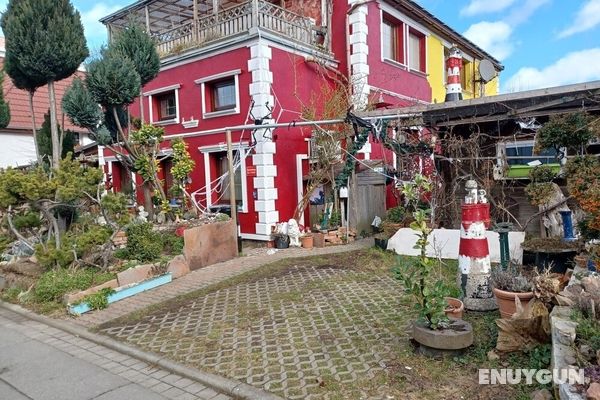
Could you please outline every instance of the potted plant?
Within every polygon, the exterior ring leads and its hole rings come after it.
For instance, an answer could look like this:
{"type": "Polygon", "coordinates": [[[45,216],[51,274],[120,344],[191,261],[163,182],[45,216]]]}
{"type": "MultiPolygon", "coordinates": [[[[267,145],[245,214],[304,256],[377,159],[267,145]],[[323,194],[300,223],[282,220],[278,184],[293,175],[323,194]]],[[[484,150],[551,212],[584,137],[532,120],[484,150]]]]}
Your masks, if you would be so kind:
{"type": "Polygon", "coordinates": [[[510,318],[516,311],[515,299],[517,296],[524,307],[534,296],[532,289],[532,285],[516,266],[510,265],[505,269],[499,266],[492,270],[491,279],[494,293],[502,318],[510,318]]]}
{"type": "Polygon", "coordinates": [[[275,243],[275,248],[280,249],[285,249],[289,248],[289,244],[290,242],[289,237],[287,234],[283,233],[273,233],[272,237],[275,243]]]}
{"type": "Polygon", "coordinates": [[[448,317],[447,312],[454,313],[454,308],[450,309],[448,299],[450,290],[443,280],[434,276],[436,262],[425,254],[428,243],[428,238],[432,231],[428,224],[428,210],[416,210],[413,215],[415,220],[410,224],[418,238],[415,248],[420,249],[420,255],[416,258],[405,259],[394,270],[395,277],[402,283],[405,293],[412,296],[419,316],[413,324],[412,338],[420,345],[419,350],[422,354],[435,356],[458,352],[470,346],[473,341],[472,327],[468,322],[448,317]]]}
{"type": "Polygon", "coordinates": [[[314,236],[310,233],[305,233],[304,235],[300,237],[301,245],[304,248],[308,249],[312,249],[314,244],[313,237],[314,236]]]}

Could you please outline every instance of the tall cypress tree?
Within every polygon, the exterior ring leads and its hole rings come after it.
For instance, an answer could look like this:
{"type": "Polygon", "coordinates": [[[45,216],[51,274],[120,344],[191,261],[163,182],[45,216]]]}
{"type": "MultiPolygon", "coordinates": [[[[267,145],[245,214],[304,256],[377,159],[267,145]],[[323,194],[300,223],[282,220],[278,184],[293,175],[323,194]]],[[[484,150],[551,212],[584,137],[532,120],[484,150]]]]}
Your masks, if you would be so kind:
{"type": "Polygon", "coordinates": [[[140,76],[141,84],[139,96],[140,106],[140,117],[143,124],[144,121],[144,112],[142,91],[142,87],[156,77],[160,70],[160,59],[154,42],[142,26],[135,24],[118,33],[111,47],[132,61],[136,71],[140,76]]]}
{"type": "MultiPolygon", "coordinates": [[[[51,124],[49,110],[44,116],[44,121],[40,129],[37,133],[37,137],[40,153],[45,165],[48,165],[53,153],[51,134],[51,124]]],[[[65,158],[69,153],[73,154],[75,143],[75,136],[73,132],[66,130],[64,134],[62,142],[62,147],[60,152],[61,158],[65,158]]],[[[62,133],[60,125],[58,125],[59,134],[62,133]]]]}
{"type": "Polygon", "coordinates": [[[58,128],[54,82],[64,79],[72,75],[89,54],[79,13],[68,0],[10,0],[6,11],[2,16],[0,23],[6,38],[6,51],[5,68],[17,87],[28,90],[32,99],[34,91],[41,86],[47,84],[49,91],[51,134],[53,146],[52,163],[54,168],[58,168],[60,159],[60,141],[58,128]]]}

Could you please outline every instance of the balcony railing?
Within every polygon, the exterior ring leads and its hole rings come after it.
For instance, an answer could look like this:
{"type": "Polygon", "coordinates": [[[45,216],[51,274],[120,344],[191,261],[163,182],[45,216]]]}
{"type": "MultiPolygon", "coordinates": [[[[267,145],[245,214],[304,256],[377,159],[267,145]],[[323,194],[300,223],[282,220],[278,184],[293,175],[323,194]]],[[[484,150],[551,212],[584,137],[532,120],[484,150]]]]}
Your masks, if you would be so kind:
{"type": "Polygon", "coordinates": [[[201,47],[215,41],[247,32],[252,28],[256,27],[280,34],[291,40],[311,46],[316,46],[313,24],[310,19],[263,0],[252,0],[208,16],[188,22],[173,29],[154,35],[156,40],[159,53],[163,56],[178,54],[190,48],[201,47]]]}

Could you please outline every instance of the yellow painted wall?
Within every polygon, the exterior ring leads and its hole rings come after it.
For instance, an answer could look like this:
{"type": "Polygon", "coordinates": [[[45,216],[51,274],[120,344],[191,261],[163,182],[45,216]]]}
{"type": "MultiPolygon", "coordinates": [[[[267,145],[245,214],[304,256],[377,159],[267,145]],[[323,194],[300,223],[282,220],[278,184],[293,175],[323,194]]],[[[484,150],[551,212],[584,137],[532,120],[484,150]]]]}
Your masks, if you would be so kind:
{"type": "MultiPolygon", "coordinates": [[[[427,65],[428,81],[432,89],[432,103],[439,103],[444,102],[446,93],[444,68],[445,70],[444,47],[443,42],[435,36],[429,35],[427,41],[427,65]]],[[[475,75],[478,67],[479,61],[475,59],[475,62],[465,62],[463,65],[463,77],[462,81],[463,91],[463,99],[473,98],[475,92],[476,97],[480,97],[480,83],[473,84],[473,80],[477,78],[475,75]]],[[[485,85],[485,96],[498,95],[499,77],[497,77],[485,85]]]]}

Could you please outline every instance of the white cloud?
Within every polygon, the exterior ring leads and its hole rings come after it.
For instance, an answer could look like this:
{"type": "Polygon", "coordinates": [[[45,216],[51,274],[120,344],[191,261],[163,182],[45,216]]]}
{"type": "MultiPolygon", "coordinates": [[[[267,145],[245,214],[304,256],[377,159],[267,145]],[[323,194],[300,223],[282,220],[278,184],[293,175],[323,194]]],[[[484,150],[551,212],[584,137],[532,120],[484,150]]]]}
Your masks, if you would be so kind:
{"type": "MultiPolygon", "coordinates": [[[[485,21],[479,22],[472,25],[462,34],[467,38],[478,45],[500,61],[505,59],[513,53],[515,41],[512,38],[512,34],[517,26],[527,21],[533,15],[536,10],[551,0],[526,0],[519,3],[519,6],[513,8],[508,16],[502,20],[493,22],[485,21]]],[[[506,0],[496,0],[495,3],[501,3],[506,0]]],[[[473,0],[471,5],[477,1],[479,0],[473,0]]]]}
{"type": "Polygon", "coordinates": [[[488,13],[492,13],[502,11],[511,6],[516,0],[497,0],[493,1],[485,0],[471,0],[469,4],[462,9],[461,8],[460,14],[464,16],[471,16],[488,13]]]}
{"type": "Polygon", "coordinates": [[[502,21],[492,22],[484,21],[471,25],[464,34],[464,36],[488,52],[493,56],[499,60],[502,60],[509,56],[512,52],[513,48],[511,41],[512,27],[507,23],[502,21]]]}
{"type": "Polygon", "coordinates": [[[552,64],[540,69],[529,67],[522,68],[506,82],[504,92],[510,92],[550,87],[596,80],[600,80],[600,63],[595,62],[600,58],[600,47],[570,53],[566,55],[552,64]]]}
{"type": "Polygon", "coordinates": [[[572,24],[572,25],[560,32],[558,36],[559,38],[563,38],[592,29],[600,24],[600,0],[588,0],[578,11],[572,24]]]}
{"type": "Polygon", "coordinates": [[[91,46],[96,46],[105,41],[106,37],[106,27],[98,20],[122,8],[122,5],[116,5],[110,6],[104,3],[96,3],[92,8],[86,11],[78,10],[80,11],[82,23],[84,27],[86,37],[91,46]]]}

